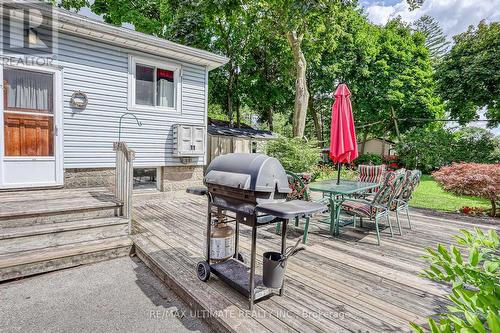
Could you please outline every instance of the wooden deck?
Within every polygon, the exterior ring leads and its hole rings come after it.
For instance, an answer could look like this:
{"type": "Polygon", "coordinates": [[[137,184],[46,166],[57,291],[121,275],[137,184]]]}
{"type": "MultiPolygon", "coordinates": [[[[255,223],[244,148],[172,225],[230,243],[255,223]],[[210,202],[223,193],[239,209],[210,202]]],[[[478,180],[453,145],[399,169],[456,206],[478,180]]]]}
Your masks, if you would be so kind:
{"type": "MultiPolygon", "coordinates": [[[[186,195],[174,197],[161,196],[135,199],[133,225],[136,232],[134,239],[138,256],[168,285],[178,293],[197,312],[191,313],[204,317],[217,331],[242,332],[410,332],[409,321],[424,323],[426,317],[440,311],[447,303],[446,298],[447,288],[417,276],[426,265],[422,258],[425,247],[452,243],[452,237],[461,228],[471,229],[475,224],[412,214],[413,230],[403,229],[403,236],[390,237],[388,230],[382,231],[381,246],[377,246],[374,231],[346,228],[340,238],[331,238],[325,225],[312,223],[307,249],[291,259],[287,268],[285,292],[283,297],[277,296],[258,302],[253,313],[247,312],[247,300],[213,276],[205,284],[196,278],[195,263],[203,259],[206,201],[199,197],[186,195]]],[[[273,225],[259,229],[257,263],[257,274],[262,264],[262,253],[270,249],[279,249],[279,237],[274,232],[273,225]]],[[[241,226],[241,249],[248,262],[250,229],[241,226]]],[[[288,235],[289,244],[302,235],[301,231],[291,229],[288,235]]]]}

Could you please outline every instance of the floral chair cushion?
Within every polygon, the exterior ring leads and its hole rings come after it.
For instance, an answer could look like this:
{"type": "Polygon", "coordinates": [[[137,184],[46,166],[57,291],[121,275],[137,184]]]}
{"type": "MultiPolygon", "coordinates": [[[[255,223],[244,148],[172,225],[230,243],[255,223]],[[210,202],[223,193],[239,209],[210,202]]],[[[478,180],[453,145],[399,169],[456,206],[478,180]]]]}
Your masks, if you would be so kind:
{"type": "Polygon", "coordinates": [[[308,193],[308,185],[311,181],[312,175],[306,173],[296,174],[289,172],[287,172],[289,188],[293,191],[287,195],[287,200],[304,200],[309,201],[310,197],[308,193]]]}

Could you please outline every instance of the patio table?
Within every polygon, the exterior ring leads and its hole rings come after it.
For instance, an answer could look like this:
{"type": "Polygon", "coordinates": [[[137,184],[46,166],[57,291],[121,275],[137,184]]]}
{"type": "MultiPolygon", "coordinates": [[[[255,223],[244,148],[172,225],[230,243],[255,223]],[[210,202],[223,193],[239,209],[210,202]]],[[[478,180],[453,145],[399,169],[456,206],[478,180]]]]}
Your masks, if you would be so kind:
{"type": "Polygon", "coordinates": [[[364,193],[367,191],[378,187],[379,183],[363,182],[344,180],[340,180],[340,184],[337,184],[337,180],[328,180],[324,181],[314,182],[309,184],[309,190],[315,192],[320,192],[329,197],[330,205],[330,215],[329,219],[326,223],[330,224],[330,233],[333,235],[340,235],[340,226],[344,226],[352,223],[352,221],[340,221],[339,217],[341,204],[345,199],[354,195],[364,193]]]}

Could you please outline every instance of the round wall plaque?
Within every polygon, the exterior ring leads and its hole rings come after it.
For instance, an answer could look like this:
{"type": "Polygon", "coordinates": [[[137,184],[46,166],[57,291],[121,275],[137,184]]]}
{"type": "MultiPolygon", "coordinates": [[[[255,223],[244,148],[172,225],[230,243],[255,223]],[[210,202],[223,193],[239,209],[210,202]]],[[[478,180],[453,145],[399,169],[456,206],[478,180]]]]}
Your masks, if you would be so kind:
{"type": "Polygon", "coordinates": [[[77,91],[73,93],[70,100],[71,105],[76,108],[83,109],[87,106],[88,102],[88,98],[86,94],[84,92],[80,91],[77,91]]]}

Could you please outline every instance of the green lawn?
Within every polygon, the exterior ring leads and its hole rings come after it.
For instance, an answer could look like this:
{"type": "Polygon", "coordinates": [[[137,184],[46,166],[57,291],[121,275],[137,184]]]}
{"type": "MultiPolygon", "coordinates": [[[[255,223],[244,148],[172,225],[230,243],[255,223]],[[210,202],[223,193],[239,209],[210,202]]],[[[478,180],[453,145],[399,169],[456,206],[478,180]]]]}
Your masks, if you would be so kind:
{"type": "Polygon", "coordinates": [[[434,180],[430,175],[423,175],[419,186],[413,195],[413,198],[409,204],[414,207],[427,208],[444,211],[456,212],[462,207],[466,206],[473,207],[478,207],[491,208],[490,202],[487,200],[475,197],[461,196],[457,196],[443,190],[434,180]]]}

